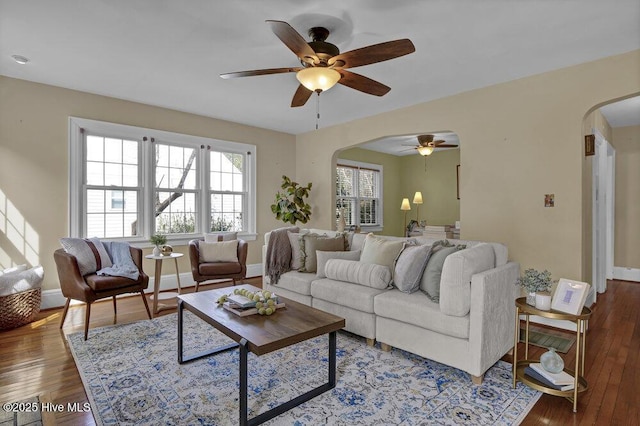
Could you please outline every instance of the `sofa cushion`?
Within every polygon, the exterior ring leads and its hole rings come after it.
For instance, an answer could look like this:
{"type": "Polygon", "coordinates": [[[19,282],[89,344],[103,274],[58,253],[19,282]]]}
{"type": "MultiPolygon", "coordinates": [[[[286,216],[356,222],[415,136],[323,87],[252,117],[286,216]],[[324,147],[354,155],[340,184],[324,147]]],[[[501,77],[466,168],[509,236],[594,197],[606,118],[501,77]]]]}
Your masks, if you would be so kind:
{"type": "Polygon", "coordinates": [[[351,260],[355,261],[359,260],[361,254],[360,250],[350,251],[316,251],[317,265],[317,278],[326,278],[325,267],[328,260],[332,259],[336,259],[351,260]]]}
{"type": "Polygon", "coordinates": [[[374,313],[374,298],[387,290],[383,290],[351,283],[335,280],[328,278],[325,278],[314,281],[311,287],[311,294],[314,299],[320,299],[337,305],[346,306],[359,311],[370,313],[374,313]]]}
{"type": "Polygon", "coordinates": [[[327,278],[379,289],[384,289],[390,286],[391,280],[391,272],[389,268],[383,265],[363,263],[364,262],[339,259],[331,259],[327,261],[325,268],[325,274],[327,278]]]}
{"type": "Polygon", "coordinates": [[[495,267],[495,255],[494,248],[489,244],[483,243],[467,249],[461,250],[448,256],[445,260],[443,267],[440,288],[440,308],[446,315],[465,316],[469,311],[470,307],[471,287],[471,277],[475,274],[495,267]]]}
{"type": "Polygon", "coordinates": [[[416,291],[420,288],[420,283],[427,263],[431,253],[431,247],[425,245],[421,246],[406,246],[397,259],[394,272],[394,286],[404,293],[412,293],[416,291]]]}
{"type": "Polygon", "coordinates": [[[366,236],[366,237],[362,251],[360,261],[364,263],[383,265],[388,267],[390,271],[393,271],[395,262],[405,245],[405,240],[391,240],[379,237],[371,233],[366,236]]]}
{"type": "Polygon", "coordinates": [[[299,269],[300,272],[316,272],[317,264],[316,251],[344,251],[345,247],[345,237],[342,235],[338,235],[334,237],[322,236],[315,234],[308,234],[300,236],[301,261],[302,265],[299,269]]]}
{"type": "Polygon", "coordinates": [[[290,291],[307,296],[311,296],[311,284],[316,278],[315,273],[308,273],[297,271],[290,271],[281,275],[277,284],[272,285],[275,289],[280,288],[284,288],[290,291]]]}
{"type": "Polygon", "coordinates": [[[454,246],[452,247],[440,247],[437,251],[433,252],[429,258],[423,275],[421,279],[419,287],[433,302],[438,303],[440,295],[440,290],[441,276],[445,260],[449,255],[459,250],[454,246]]]}
{"type": "Polygon", "coordinates": [[[417,292],[409,294],[393,289],[377,296],[374,301],[374,311],[377,316],[389,318],[406,323],[412,324],[432,331],[454,337],[465,339],[469,338],[470,316],[454,317],[446,315],[441,311],[438,304],[429,300],[428,296],[421,292],[417,292]]]}

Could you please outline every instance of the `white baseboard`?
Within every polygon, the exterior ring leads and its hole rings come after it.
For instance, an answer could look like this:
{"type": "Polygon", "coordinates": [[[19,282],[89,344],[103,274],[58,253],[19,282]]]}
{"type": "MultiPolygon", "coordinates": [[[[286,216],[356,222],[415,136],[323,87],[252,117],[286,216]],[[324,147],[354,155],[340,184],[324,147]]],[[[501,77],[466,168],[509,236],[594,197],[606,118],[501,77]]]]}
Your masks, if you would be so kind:
{"type": "Polygon", "coordinates": [[[631,268],[625,267],[613,267],[613,277],[614,279],[630,281],[636,281],[640,282],[640,269],[631,268]]]}
{"type": "MultiPolygon", "coordinates": [[[[63,295],[60,289],[54,289],[52,290],[46,290],[42,291],[41,309],[50,309],[64,306],[66,299],[63,295]]],[[[164,276],[163,274],[160,285],[160,291],[178,290],[177,279],[176,274],[169,274],[164,276]]],[[[247,277],[255,277],[262,276],[262,264],[251,264],[247,266],[247,277]]],[[[191,273],[180,273],[180,277],[181,287],[189,287],[195,285],[191,273]]],[[[145,293],[153,293],[154,289],[154,278],[150,276],[149,285],[145,293]]]]}

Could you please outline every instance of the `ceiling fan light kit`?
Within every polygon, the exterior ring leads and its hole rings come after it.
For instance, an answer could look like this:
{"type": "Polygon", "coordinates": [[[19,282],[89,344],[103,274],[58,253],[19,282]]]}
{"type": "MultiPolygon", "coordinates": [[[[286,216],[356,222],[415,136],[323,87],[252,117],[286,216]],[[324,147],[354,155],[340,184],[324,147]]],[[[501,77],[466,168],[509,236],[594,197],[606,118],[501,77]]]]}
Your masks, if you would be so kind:
{"type": "Polygon", "coordinates": [[[339,80],[341,76],[339,72],[331,68],[315,67],[308,67],[297,72],[296,77],[300,83],[308,89],[315,92],[320,92],[325,91],[333,87],[339,80]]]}
{"type": "Polygon", "coordinates": [[[431,155],[434,149],[434,148],[430,146],[420,146],[416,148],[418,151],[420,155],[425,156],[431,155]]]}

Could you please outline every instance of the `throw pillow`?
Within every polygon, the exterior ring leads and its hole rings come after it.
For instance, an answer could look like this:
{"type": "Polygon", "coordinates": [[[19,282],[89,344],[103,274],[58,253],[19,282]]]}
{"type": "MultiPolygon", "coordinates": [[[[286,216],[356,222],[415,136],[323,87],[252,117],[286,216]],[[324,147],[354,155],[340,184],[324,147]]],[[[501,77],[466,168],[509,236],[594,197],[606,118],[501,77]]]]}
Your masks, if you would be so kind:
{"type": "Polygon", "coordinates": [[[237,232],[214,232],[210,233],[204,233],[204,241],[208,243],[213,242],[237,240],[237,232]]]}
{"type": "Polygon", "coordinates": [[[93,273],[103,268],[112,266],[111,260],[101,241],[97,238],[84,239],[80,238],[61,238],[60,242],[65,251],[75,257],[77,261],[80,273],[83,276],[93,273]]]}
{"type": "Polygon", "coordinates": [[[444,247],[432,253],[428,261],[420,283],[420,289],[427,294],[428,297],[434,302],[439,303],[440,285],[441,276],[444,262],[447,256],[459,250],[457,246],[455,247],[444,247]]]}
{"type": "Polygon", "coordinates": [[[362,252],[360,250],[352,251],[316,251],[317,265],[317,278],[326,278],[325,267],[328,260],[333,259],[340,259],[358,261],[362,252]]]}
{"type": "Polygon", "coordinates": [[[329,259],[326,264],[325,269],[326,277],[335,280],[358,284],[378,289],[385,289],[389,287],[392,279],[391,272],[388,267],[376,264],[369,264],[358,261],[339,259],[329,259]]]}
{"type": "Polygon", "coordinates": [[[394,285],[399,290],[406,293],[412,293],[418,290],[428,261],[431,254],[431,246],[427,245],[421,245],[417,246],[409,246],[404,248],[397,260],[394,272],[394,285]]]}
{"type": "Polygon", "coordinates": [[[301,244],[300,237],[308,233],[308,231],[303,231],[299,233],[292,232],[288,232],[288,235],[291,247],[292,256],[291,257],[290,270],[298,270],[303,266],[301,248],[301,244]]]}
{"type": "Polygon", "coordinates": [[[375,236],[374,234],[370,233],[365,239],[360,261],[366,263],[371,263],[386,266],[393,272],[395,262],[405,245],[405,241],[401,240],[391,240],[375,236]]]}
{"type": "Polygon", "coordinates": [[[232,241],[213,242],[209,243],[200,241],[199,245],[200,262],[238,262],[237,252],[238,246],[238,240],[230,240],[232,241]]]}
{"type": "Polygon", "coordinates": [[[317,262],[316,251],[344,251],[345,244],[343,235],[338,235],[334,237],[322,236],[315,234],[308,234],[300,237],[301,261],[302,265],[299,271],[302,272],[316,272],[317,268],[317,262]]]}

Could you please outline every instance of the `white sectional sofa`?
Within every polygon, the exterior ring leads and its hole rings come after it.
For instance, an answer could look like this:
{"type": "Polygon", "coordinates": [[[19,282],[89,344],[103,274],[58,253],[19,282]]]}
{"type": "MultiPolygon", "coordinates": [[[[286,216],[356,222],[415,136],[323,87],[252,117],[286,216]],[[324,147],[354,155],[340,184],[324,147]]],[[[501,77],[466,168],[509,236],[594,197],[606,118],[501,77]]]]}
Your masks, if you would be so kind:
{"type": "MultiPolygon", "coordinates": [[[[319,272],[303,272],[292,270],[281,275],[276,284],[272,283],[265,272],[264,287],[282,296],[346,318],[345,330],[364,337],[371,346],[377,339],[384,351],[396,347],[468,372],[475,383],[480,383],[485,372],[513,347],[515,306],[514,301],[520,292],[516,282],[519,275],[519,264],[508,261],[507,247],[498,243],[486,243],[474,241],[448,240],[454,245],[462,245],[466,247],[447,255],[442,266],[439,301],[432,301],[432,297],[420,290],[411,293],[379,284],[381,269],[352,260],[330,260],[318,263],[319,272]]],[[[366,234],[352,234],[350,238],[349,253],[343,256],[357,259],[366,239],[366,234]]],[[[410,240],[415,245],[432,245],[435,240],[418,237],[406,238],[375,236],[387,240],[410,240]]],[[[267,272],[266,255],[271,233],[265,235],[263,250],[263,266],[267,272]]],[[[311,229],[304,231],[334,237],[335,231],[311,229]]],[[[421,289],[426,277],[426,270],[421,280],[421,289]]]]}

